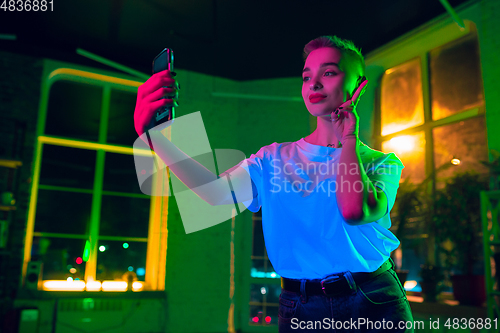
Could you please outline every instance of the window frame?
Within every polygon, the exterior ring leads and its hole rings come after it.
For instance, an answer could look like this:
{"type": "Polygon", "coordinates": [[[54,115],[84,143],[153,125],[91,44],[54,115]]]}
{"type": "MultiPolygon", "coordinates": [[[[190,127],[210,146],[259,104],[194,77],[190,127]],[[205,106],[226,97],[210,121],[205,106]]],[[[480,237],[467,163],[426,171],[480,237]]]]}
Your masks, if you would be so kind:
{"type": "MultiPolygon", "coordinates": [[[[139,151],[131,146],[124,146],[106,143],[111,91],[116,90],[126,91],[137,94],[137,89],[145,81],[139,81],[134,77],[124,75],[119,73],[92,68],[56,61],[49,59],[43,59],[43,74],[41,80],[41,90],[33,161],[33,169],[25,239],[24,258],[20,284],[24,285],[28,264],[31,259],[31,250],[34,237],[42,236],[63,238],[86,239],[90,241],[90,250],[89,259],[86,263],[85,274],[85,282],[96,281],[97,267],[98,244],[99,240],[112,240],[140,242],[147,242],[147,247],[145,280],[140,289],[135,287],[133,291],[152,291],[165,289],[167,233],[168,196],[159,196],[153,197],[146,195],[108,191],[103,191],[104,167],[105,153],[116,153],[133,155],[139,153],[145,156],[154,156],[151,151],[139,151]],[[99,135],[98,142],[93,142],[47,135],[44,134],[47,115],[49,96],[53,84],[61,80],[74,82],[96,86],[102,89],[99,135]],[[53,190],[68,190],[92,194],[92,203],[89,235],[76,235],[40,232],[34,232],[38,189],[53,190]],[[96,163],[93,190],[87,190],[43,185],[39,184],[43,150],[44,145],[53,145],[92,150],[96,151],[96,163]],[[150,198],[150,211],[147,237],[99,236],[100,210],[103,195],[116,195],[130,197],[150,198]]],[[[155,179],[154,184],[168,176],[168,169],[164,168],[162,172],[154,174],[155,179]]],[[[170,130],[166,133],[170,137],[170,130]]]]}
{"type": "MultiPolygon", "coordinates": [[[[480,104],[460,111],[452,115],[435,120],[432,119],[430,75],[430,54],[432,50],[457,42],[461,39],[473,35],[477,42],[477,46],[480,52],[479,37],[474,23],[468,20],[464,20],[465,28],[457,29],[456,23],[440,22],[435,29],[416,33],[407,37],[403,36],[399,38],[400,48],[397,43],[392,44],[383,51],[379,50],[371,55],[374,61],[370,61],[370,65],[383,64],[383,71],[378,79],[377,98],[375,105],[376,115],[375,128],[373,137],[376,149],[381,149],[382,143],[396,137],[423,132],[426,140],[425,149],[425,177],[429,177],[435,171],[433,129],[480,117],[486,118],[486,113],[484,93],[484,83],[480,58],[479,61],[483,98],[480,104]],[[380,100],[382,88],[382,79],[384,74],[415,59],[417,56],[420,60],[421,78],[423,101],[424,123],[413,127],[382,136],[382,130],[381,119],[382,113],[380,100]],[[385,59],[377,59],[378,53],[383,54],[393,52],[395,53],[385,59]],[[418,46],[411,46],[412,42],[418,46]]],[[[438,248],[434,247],[435,251],[429,251],[427,260],[434,263],[438,256],[438,248]]],[[[436,190],[436,179],[435,174],[429,183],[429,191],[434,194],[436,190]]],[[[427,238],[427,234],[421,234],[419,238],[427,238]]]]}
{"type": "MultiPolygon", "coordinates": [[[[255,237],[255,230],[254,225],[256,220],[262,223],[262,208],[256,213],[252,213],[251,218],[251,223],[248,224],[248,230],[251,234],[252,238],[247,248],[248,251],[246,256],[250,262],[248,266],[248,274],[245,274],[246,286],[247,290],[241,314],[242,325],[246,333],[247,332],[274,332],[278,326],[278,323],[272,324],[252,324],[249,322],[250,314],[250,307],[254,305],[260,305],[261,303],[250,302],[251,284],[256,284],[279,285],[281,289],[281,277],[277,278],[260,278],[251,276],[251,271],[253,259],[261,259],[268,260],[267,251],[264,244],[264,256],[253,256],[253,237],[255,237]]],[[[279,307],[279,303],[264,303],[273,306],[279,307]]],[[[265,265],[267,265],[267,261],[265,261],[265,265]]]]}

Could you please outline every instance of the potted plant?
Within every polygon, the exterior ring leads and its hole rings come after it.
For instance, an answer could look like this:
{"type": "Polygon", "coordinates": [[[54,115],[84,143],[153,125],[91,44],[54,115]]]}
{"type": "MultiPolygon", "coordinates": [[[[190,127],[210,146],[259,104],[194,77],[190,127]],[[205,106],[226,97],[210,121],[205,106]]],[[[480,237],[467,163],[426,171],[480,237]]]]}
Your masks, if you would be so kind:
{"type": "Polygon", "coordinates": [[[487,182],[481,175],[472,172],[458,173],[448,180],[444,188],[437,190],[433,204],[434,212],[432,218],[432,223],[435,229],[436,244],[441,244],[449,240],[454,246],[449,249],[441,246],[440,250],[444,255],[445,265],[450,268],[457,268],[459,274],[453,274],[452,279],[454,296],[461,304],[481,306],[486,300],[484,281],[484,274],[474,275],[474,262],[484,263],[482,237],[481,238],[482,226],[480,211],[480,192],[487,188],[487,182]]]}
{"type": "MultiPolygon", "coordinates": [[[[418,192],[415,188],[415,185],[410,182],[409,178],[406,178],[400,185],[398,191],[394,207],[394,210],[396,214],[397,228],[395,235],[400,241],[406,236],[406,231],[405,227],[410,219],[415,216],[415,208],[420,207],[420,203],[418,192]]],[[[403,286],[407,279],[410,270],[403,270],[397,267],[395,271],[403,286]]]]}
{"type": "Polygon", "coordinates": [[[431,182],[437,173],[454,166],[452,163],[445,163],[438,168],[419,184],[412,184],[408,177],[400,184],[395,205],[395,211],[398,217],[398,227],[396,233],[396,237],[400,240],[405,237],[408,224],[413,219],[420,219],[422,227],[419,232],[427,236],[424,238],[417,238],[407,239],[407,243],[408,247],[415,249],[420,255],[424,255],[432,260],[427,260],[426,264],[422,265],[419,275],[422,279],[420,284],[423,290],[422,294],[425,301],[432,302],[436,302],[436,297],[442,289],[441,283],[444,277],[441,268],[436,265],[434,255],[434,251],[431,250],[435,232],[435,227],[432,222],[433,208],[434,204],[432,195],[429,195],[431,182]]]}
{"type": "Polygon", "coordinates": [[[442,290],[442,280],[444,279],[444,275],[441,267],[436,266],[428,263],[421,265],[421,269],[419,275],[422,279],[420,284],[422,289],[422,296],[425,302],[436,302],[437,297],[442,290]]]}

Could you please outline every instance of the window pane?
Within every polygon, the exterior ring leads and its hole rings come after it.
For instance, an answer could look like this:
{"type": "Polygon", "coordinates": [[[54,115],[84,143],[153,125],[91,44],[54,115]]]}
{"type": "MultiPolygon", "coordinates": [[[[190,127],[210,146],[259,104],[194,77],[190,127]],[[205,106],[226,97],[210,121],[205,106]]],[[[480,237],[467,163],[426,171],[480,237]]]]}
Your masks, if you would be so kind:
{"type": "Polygon", "coordinates": [[[146,264],[147,242],[109,241],[101,240],[98,245],[99,249],[97,260],[97,280],[121,280],[128,281],[125,274],[130,272],[134,277],[134,281],[144,281],[146,264]]]}
{"type": "Polygon", "coordinates": [[[134,125],[134,119],[133,115],[137,98],[137,93],[133,93],[126,91],[116,90],[112,90],[110,98],[109,120],[108,125],[107,142],[120,145],[131,146],[138,137],[134,125]]]}
{"type": "Polygon", "coordinates": [[[265,325],[278,325],[278,306],[267,306],[266,309],[266,316],[264,320],[265,325]]]}
{"type": "Polygon", "coordinates": [[[420,132],[415,134],[396,137],[382,143],[382,151],[385,153],[394,152],[401,160],[405,167],[402,172],[401,179],[401,183],[405,178],[409,177],[412,183],[421,183],[425,178],[425,145],[426,141],[424,132],[420,132]]]}
{"type": "Polygon", "coordinates": [[[150,198],[145,199],[116,196],[105,195],[102,197],[100,235],[111,236],[136,237],[148,237],[148,232],[150,209],[150,198]]]}
{"type": "Polygon", "coordinates": [[[278,306],[262,306],[250,305],[250,314],[249,323],[252,325],[278,325],[278,306]]]}
{"type": "Polygon", "coordinates": [[[98,141],[100,119],[102,98],[102,88],[96,86],[64,80],[59,80],[54,83],[50,89],[45,131],[44,134],[65,137],[90,141],[98,141]]]}
{"type": "Polygon", "coordinates": [[[43,261],[43,280],[65,280],[69,277],[76,279],[84,280],[85,274],[85,262],[77,263],[77,258],[82,257],[85,245],[85,240],[81,239],[57,238],[33,237],[33,242],[31,256],[32,261],[43,261]]]}
{"type": "Polygon", "coordinates": [[[40,189],[38,193],[35,222],[35,232],[42,232],[63,233],[72,234],[79,234],[81,235],[88,234],[90,220],[92,201],[92,194],[61,191],[44,190],[40,189]]]}
{"type": "Polygon", "coordinates": [[[254,324],[252,325],[258,324],[262,325],[263,319],[263,307],[261,306],[250,306],[250,316],[249,320],[250,324],[254,324]]]}
{"type": "Polygon", "coordinates": [[[421,74],[420,57],[397,67],[386,71],[382,78],[381,89],[381,127],[383,136],[408,128],[423,124],[424,120],[423,107],[423,101],[421,81],[421,74]]]}
{"type": "Polygon", "coordinates": [[[264,240],[262,225],[262,221],[260,220],[254,220],[253,223],[254,227],[253,232],[253,253],[252,251],[253,256],[264,256],[265,243],[264,240]]]}
{"type": "Polygon", "coordinates": [[[251,289],[250,302],[269,303],[274,303],[278,304],[279,300],[279,296],[281,292],[281,284],[263,284],[258,283],[254,284],[251,284],[251,289]]]}
{"type": "Polygon", "coordinates": [[[433,50],[430,53],[431,94],[432,98],[432,111],[434,120],[440,119],[474,107],[481,104],[483,99],[483,91],[477,39],[475,34],[471,34],[463,38],[433,50]]]}
{"type": "Polygon", "coordinates": [[[125,192],[130,193],[143,194],[140,189],[135,169],[134,155],[112,153],[106,152],[105,163],[103,190],[108,191],[125,192]]]}
{"type": "Polygon", "coordinates": [[[480,163],[481,160],[488,161],[488,154],[486,132],[485,117],[478,117],[449,125],[438,127],[433,129],[434,148],[434,161],[436,169],[443,165],[450,165],[450,167],[441,171],[437,175],[437,184],[439,187],[444,185],[445,180],[457,173],[469,171],[474,171],[480,173],[487,173],[488,169],[480,163]],[[452,159],[456,159],[460,160],[460,164],[456,165],[451,164],[452,159]]]}
{"type": "Polygon", "coordinates": [[[96,152],[92,150],[82,149],[44,144],[43,146],[42,161],[40,177],[40,185],[47,185],[69,187],[87,189],[92,189],[94,182],[94,173],[96,161],[96,152]]]}
{"type": "Polygon", "coordinates": [[[269,259],[252,259],[251,276],[251,277],[258,278],[279,278],[279,276],[275,271],[269,259]]]}

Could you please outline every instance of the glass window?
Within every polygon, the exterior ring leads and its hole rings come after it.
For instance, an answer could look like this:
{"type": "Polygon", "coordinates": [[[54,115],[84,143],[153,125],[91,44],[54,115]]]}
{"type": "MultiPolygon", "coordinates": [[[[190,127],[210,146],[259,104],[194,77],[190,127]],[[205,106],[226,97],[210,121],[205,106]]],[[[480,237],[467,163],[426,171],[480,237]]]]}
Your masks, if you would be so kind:
{"type": "Polygon", "coordinates": [[[278,316],[279,298],[281,291],[281,286],[278,284],[251,284],[250,311],[249,323],[253,325],[278,325],[278,316]]]}
{"type": "MultiPolygon", "coordinates": [[[[424,50],[421,57],[387,70],[382,78],[381,89],[381,137],[380,141],[382,152],[395,152],[405,166],[403,170],[401,180],[408,178],[414,184],[420,183],[436,171],[436,188],[443,186],[446,180],[458,172],[471,171],[486,173],[488,169],[479,162],[488,160],[488,150],[485,119],[481,114],[484,101],[477,38],[476,34],[471,34],[432,50],[424,50]],[[478,114],[471,113],[470,117],[457,122],[457,119],[445,119],[449,116],[478,107],[478,114]],[[429,61],[427,82],[423,82],[423,78],[420,73],[421,58],[429,61]],[[431,106],[432,118],[425,121],[422,108],[423,104],[431,106]],[[429,100],[423,100],[422,87],[429,87],[429,100]],[[416,133],[405,130],[420,125],[422,130],[416,133]],[[433,147],[426,146],[426,138],[432,137],[433,147]],[[384,137],[391,133],[391,139],[384,137]],[[433,159],[433,165],[428,164],[433,159]]],[[[433,245],[428,243],[424,228],[425,216],[430,208],[424,203],[407,209],[415,208],[406,219],[405,231],[400,240],[403,250],[402,269],[409,269],[408,288],[416,291],[420,289],[417,274],[420,270],[420,265],[426,263],[428,256],[428,250],[433,245]]],[[[403,190],[400,186],[395,204],[396,208],[403,190]]],[[[401,212],[393,210],[390,215],[398,219],[401,212]]],[[[443,265],[439,258],[436,264],[443,265]]],[[[429,194],[419,194],[427,198],[429,194]]],[[[434,187],[426,187],[428,191],[434,187]]]]}
{"type": "Polygon", "coordinates": [[[382,151],[386,153],[393,152],[400,158],[405,167],[402,172],[401,181],[409,177],[411,181],[414,184],[422,182],[425,178],[425,145],[426,141],[424,132],[420,132],[415,134],[398,136],[386,141],[382,142],[382,151]]]}
{"type": "Polygon", "coordinates": [[[99,254],[97,258],[97,280],[122,280],[127,281],[126,275],[131,274],[135,282],[136,281],[144,281],[146,262],[147,242],[123,241],[112,241],[102,240],[98,243],[99,254]]]}
{"type": "Polygon", "coordinates": [[[382,77],[381,90],[381,121],[382,135],[388,135],[415,126],[420,125],[424,122],[423,105],[420,58],[417,58],[387,71],[382,77]]]}
{"type": "Polygon", "coordinates": [[[435,49],[430,52],[430,74],[431,79],[432,117],[435,120],[447,117],[465,110],[473,108],[483,103],[482,82],[477,38],[473,33],[463,38],[435,49]]]}
{"type": "Polygon", "coordinates": [[[38,196],[36,208],[35,227],[35,232],[42,232],[59,233],[84,235],[89,232],[90,224],[90,219],[92,203],[92,195],[87,193],[45,190],[42,189],[38,191],[38,196]]]}
{"type": "Polygon", "coordinates": [[[40,176],[40,185],[45,185],[65,187],[70,187],[84,189],[92,189],[94,185],[94,175],[96,163],[96,152],[91,150],[45,144],[43,146],[41,171],[40,176]]]}
{"type": "Polygon", "coordinates": [[[252,259],[251,276],[255,278],[279,278],[274,269],[267,255],[267,251],[265,247],[265,244],[262,226],[262,221],[260,217],[256,217],[258,218],[254,218],[253,243],[253,252],[252,259]]]}
{"type": "Polygon", "coordinates": [[[136,174],[134,157],[133,155],[113,153],[107,152],[105,158],[105,165],[103,187],[104,191],[133,193],[142,194],[139,186],[138,179],[136,174]]]}
{"type": "Polygon", "coordinates": [[[469,171],[473,171],[481,173],[488,173],[487,167],[480,163],[481,160],[488,161],[488,154],[485,119],[483,116],[474,118],[448,125],[438,127],[433,129],[434,147],[434,158],[435,168],[437,169],[447,164],[449,167],[443,167],[443,170],[438,172],[436,179],[438,187],[443,186],[446,180],[455,174],[469,171]]]}
{"type": "Polygon", "coordinates": [[[137,98],[137,94],[126,91],[118,90],[111,90],[109,111],[107,141],[109,143],[127,146],[132,146],[138,136],[134,128],[133,117],[137,98]]]}
{"type": "Polygon", "coordinates": [[[85,263],[82,259],[86,241],[82,239],[63,238],[43,237],[34,237],[32,245],[32,261],[43,261],[42,275],[43,280],[67,280],[70,276],[73,280],[77,279],[84,280],[85,274],[85,263]]]}
{"type": "Polygon", "coordinates": [[[102,99],[102,87],[70,81],[62,80],[58,80],[52,84],[50,90],[45,129],[44,133],[47,135],[64,137],[68,138],[92,141],[98,141],[102,99]]]}
{"type": "Polygon", "coordinates": [[[148,238],[148,230],[150,210],[150,198],[145,199],[129,197],[104,195],[102,199],[100,228],[99,233],[103,236],[138,237],[148,238]]]}
{"type": "Polygon", "coordinates": [[[278,325],[278,316],[279,298],[281,291],[281,282],[280,277],[275,271],[268,257],[263,234],[261,209],[259,212],[253,214],[253,237],[251,274],[249,320],[250,325],[278,325]]]}
{"type": "MultiPolygon", "coordinates": [[[[82,72],[80,77],[70,70],[65,72],[65,79],[49,83],[47,78],[46,84],[50,84],[49,96],[42,96],[41,100],[48,100],[45,134],[37,138],[41,144],[39,164],[33,169],[41,173],[33,177],[40,181],[33,184],[37,194],[34,214],[28,214],[31,237],[26,241],[31,243],[32,252],[25,253],[25,262],[38,260],[44,263],[43,279],[64,280],[53,284],[44,284],[44,290],[55,290],[64,285],[65,290],[82,290],[77,285],[63,284],[70,278],[83,280],[88,288],[91,280],[119,280],[127,282],[130,277],[135,281],[144,281],[149,290],[164,290],[164,270],[158,267],[166,249],[166,237],[161,233],[148,235],[150,220],[156,229],[165,222],[165,214],[161,209],[150,212],[151,197],[141,193],[136,176],[132,145],[136,137],[132,116],[134,111],[136,94],[124,90],[134,90],[139,82],[129,81],[130,86],[118,86],[117,81],[108,76],[103,76],[103,80],[109,79],[108,83],[96,79],[95,73],[82,72]],[[151,273],[145,274],[149,238],[157,245],[153,259],[149,261],[151,273]],[[99,139],[102,112],[110,114],[108,128],[104,128],[99,139]],[[107,84],[112,87],[109,105],[103,101],[103,92],[107,84]],[[94,85],[79,82],[90,78],[94,85]],[[107,143],[107,134],[114,145],[107,143]],[[90,218],[93,211],[101,213],[90,218]],[[68,141],[60,140],[53,137],[64,137],[68,141]],[[100,146],[94,146],[101,138],[100,146]],[[86,148],[74,148],[73,145],[86,148]]],[[[58,72],[63,74],[66,68],[58,68],[58,72]]]]}

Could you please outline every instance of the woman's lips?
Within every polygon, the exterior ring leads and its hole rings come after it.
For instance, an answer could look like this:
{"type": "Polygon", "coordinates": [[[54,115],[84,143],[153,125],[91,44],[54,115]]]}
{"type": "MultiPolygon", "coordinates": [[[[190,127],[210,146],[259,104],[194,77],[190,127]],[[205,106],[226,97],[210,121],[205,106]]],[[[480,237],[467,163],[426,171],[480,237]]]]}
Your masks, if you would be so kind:
{"type": "Polygon", "coordinates": [[[317,103],[324,99],[325,98],[327,97],[325,96],[316,96],[311,98],[310,97],[310,102],[313,103],[317,103]]]}

